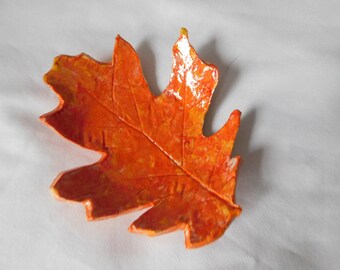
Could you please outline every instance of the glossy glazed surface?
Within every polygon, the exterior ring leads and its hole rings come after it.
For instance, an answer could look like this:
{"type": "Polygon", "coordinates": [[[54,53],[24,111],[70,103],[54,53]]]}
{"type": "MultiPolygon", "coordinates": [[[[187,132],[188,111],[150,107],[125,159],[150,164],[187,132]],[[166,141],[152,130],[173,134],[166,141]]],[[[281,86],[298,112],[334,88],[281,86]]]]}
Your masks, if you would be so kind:
{"type": "Polygon", "coordinates": [[[218,78],[217,68],[202,61],[189,43],[187,31],[182,29],[179,38],[173,48],[173,69],[169,84],[160,96],[154,97],[151,93],[142,72],[139,59],[131,45],[118,36],[116,40],[112,63],[100,63],[84,54],[75,57],[62,55],[56,58],[52,69],[45,75],[44,79],[60,97],[60,104],[55,110],[41,117],[42,120],[68,139],[84,147],[101,152],[104,156],[97,163],[62,173],[52,184],[52,189],[58,198],[85,203],[87,218],[91,220],[116,216],[130,211],[153,206],[130,226],[130,231],[154,235],[178,229],[184,229],[186,246],[190,248],[199,246],[212,242],[222,235],[232,220],[241,213],[241,209],[235,202],[234,194],[240,157],[231,158],[230,156],[240,121],[240,112],[235,110],[225,125],[215,134],[209,137],[203,136],[202,131],[203,122],[218,78]]]}

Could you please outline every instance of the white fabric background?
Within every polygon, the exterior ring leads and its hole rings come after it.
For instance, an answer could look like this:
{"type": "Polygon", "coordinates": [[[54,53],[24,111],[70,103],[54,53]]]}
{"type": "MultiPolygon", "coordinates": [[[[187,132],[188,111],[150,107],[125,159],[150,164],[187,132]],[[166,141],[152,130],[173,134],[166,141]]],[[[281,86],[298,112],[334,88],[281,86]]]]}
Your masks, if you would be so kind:
{"type": "Polygon", "coordinates": [[[0,236],[0,269],[275,269],[340,269],[340,189],[339,180],[340,140],[340,0],[235,1],[230,0],[218,1],[146,1],[86,1],[82,0],[28,1],[0,0],[0,236]],[[242,155],[244,162],[240,169],[236,200],[243,208],[243,213],[217,242],[199,249],[185,250],[183,231],[152,238],[127,232],[128,225],[143,212],[98,222],[86,222],[83,205],[57,202],[49,191],[49,186],[59,172],[96,161],[99,155],[68,142],[38,121],[38,116],[53,109],[58,103],[57,98],[42,81],[42,75],[50,69],[54,56],[61,54],[75,55],[84,52],[101,61],[110,61],[115,37],[118,33],[133,45],[140,55],[145,74],[154,92],[159,93],[167,84],[171,66],[171,49],[182,25],[188,28],[191,42],[203,59],[218,66],[220,71],[220,81],[205,123],[205,133],[210,134],[222,126],[233,109],[238,108],[243,112],[241,126],[233,153],[242,155]]]}

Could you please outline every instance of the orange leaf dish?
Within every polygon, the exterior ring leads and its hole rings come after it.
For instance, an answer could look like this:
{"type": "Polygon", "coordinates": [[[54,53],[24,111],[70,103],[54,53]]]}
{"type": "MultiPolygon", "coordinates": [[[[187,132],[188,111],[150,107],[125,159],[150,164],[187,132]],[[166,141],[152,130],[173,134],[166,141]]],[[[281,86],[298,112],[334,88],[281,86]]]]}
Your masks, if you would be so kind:
{"type": "Polygon", "coordinates": [[[202,134],[203,123],[213,92],[218,80],[217,68],[202,61],[189,43],[187,30],[183,28],[178,39],[173,48],[173,66],[169,84],[159,97],[153,96],[143,75],[139,58],[131,45],[117,35],[112,63],[99,63],[85,54],[74,56],[63,55],[56,57],[52,68],[44,77],[45,82],[56,92],[60,99],[60,104],[55,110],[42,116],[41,119],[63,136],[79,145],[102,153],[102,158],[96,163],[61,173],[53,183],[51,187],[57,198],[84,203],[88,220],[96,220],[120,215],[131,211],[148,207],[152,207],[131,224],[129,231],[152,235],[157,235],[179,229],[184,229],[186,248],[198,247],[209,243],[220,237],[235,217],[241,213],[241,209],[235,202],[235,186],[240,157],[230,157],[240,122],[240,111],[234,110],[225,125],[214,135],[206,137],[202,134]]]}

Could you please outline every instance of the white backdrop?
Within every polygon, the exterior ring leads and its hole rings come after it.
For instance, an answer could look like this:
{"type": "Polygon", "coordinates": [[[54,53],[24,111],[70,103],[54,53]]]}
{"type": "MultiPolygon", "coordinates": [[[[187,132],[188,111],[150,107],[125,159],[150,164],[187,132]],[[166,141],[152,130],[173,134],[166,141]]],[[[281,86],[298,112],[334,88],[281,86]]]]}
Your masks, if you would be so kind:
{"type": "Polygon", "coordinates": [[[340,229],[340,140],[340,0],[235,1],[228,0],[214,1],[150,1],[86,1],[82,0],[28,1],[0,0],[0,264],[1,269],[187,269],[291,269],[340,269],[340,229]],[[167,85],[171,66],[171,50],[182,26],[188,27],[190,40],[203,60],[219,66],[220,79],[205,125],[205,134],[211,134],[221,127],[233,109],[238,108],[243,112],[240,130],[233,153],[242,155],[244,161],[240,169],[236,200],[243,208],[243,214],[234,221],[223,237],[213,244],[195,250],[185,250],[182,230],[154,238],[128,233],[127,228],[142,212],[135,213],[104,221],[86,222],[83,205],[57,202],[49,191],[49,186],[59,172],[96,161],[99,155],[68,142],[38,121],[38,116],[51,110],[57,105],[58,99],[42,81],[42,75],[50,69],[54,56],[61,54],[75,55],[84,52],[101,61],[110,61],[115,37],[118,33],[132,44],[139,53],[147,80],[156,94],[167,85]]]}

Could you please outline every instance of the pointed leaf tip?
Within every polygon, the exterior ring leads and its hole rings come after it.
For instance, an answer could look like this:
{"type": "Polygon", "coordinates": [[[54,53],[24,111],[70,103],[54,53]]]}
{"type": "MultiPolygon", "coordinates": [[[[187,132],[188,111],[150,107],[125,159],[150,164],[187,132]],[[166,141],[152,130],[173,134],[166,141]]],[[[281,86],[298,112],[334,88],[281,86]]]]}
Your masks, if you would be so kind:
{"type": "Polygon", "coordinates": [[[184,37],[188,38],[188,30],[184,27],[183,26],[180,30],[180,35],[182,36],[186,36],[184,37]]]}

